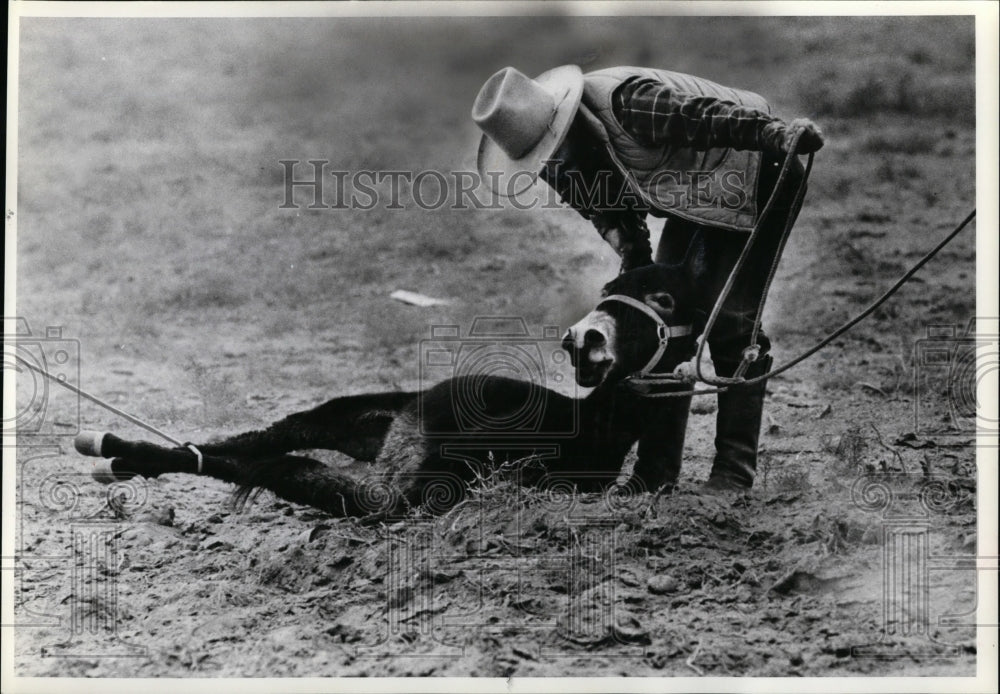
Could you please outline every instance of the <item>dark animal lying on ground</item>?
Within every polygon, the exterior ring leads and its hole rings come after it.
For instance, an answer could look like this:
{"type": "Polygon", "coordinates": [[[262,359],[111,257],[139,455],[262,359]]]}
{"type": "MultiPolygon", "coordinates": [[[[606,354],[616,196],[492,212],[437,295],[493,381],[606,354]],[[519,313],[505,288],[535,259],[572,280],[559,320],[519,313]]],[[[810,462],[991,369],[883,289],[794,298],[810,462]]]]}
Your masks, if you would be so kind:
{"type": "MultiPolygon", "coordinates": [[[[487,476],[509,461],[531,459],[520,480],[527,484],[560,481],[582,491],[600,491],[615,483],[627,454],[646,426],[655,426],[640,396],[622,385],[624,378],[640,369],[670,371],[693,355],[693,281],[684,267],[654,264],[624,273],[605,286],[601,303],[567,332],[561,344],[572,360],[578,384],[595,389],[583,399],[573,399],[533,383],[492,375],[468,375],[448,379],[422,392],[392,392],[335,398],[311,410],[290,415],[267,428],[200,445],[202,474],[237,484],[243,498],[262,487],[287,500],[316,507],[336,516],[393,517],[422,504],[440,512],[461,499],[470,483],[487,476]],[[361,461],[374,462],[380,476],[359,481],[324,463],[289,452],[331,448],[361,461]],[[517,425],[517,412],[529,401],[537,404],[538,417],[517,425]],[[462,407],[481,408],[471,420],[462,407]]],[[[200,461],[192,450],[123,440],[109,433],[77,439],[80,452],[113,459],[94,475],[106,482],[138,475],[152,477],[165,473],[198,473],[200,461]]]]}

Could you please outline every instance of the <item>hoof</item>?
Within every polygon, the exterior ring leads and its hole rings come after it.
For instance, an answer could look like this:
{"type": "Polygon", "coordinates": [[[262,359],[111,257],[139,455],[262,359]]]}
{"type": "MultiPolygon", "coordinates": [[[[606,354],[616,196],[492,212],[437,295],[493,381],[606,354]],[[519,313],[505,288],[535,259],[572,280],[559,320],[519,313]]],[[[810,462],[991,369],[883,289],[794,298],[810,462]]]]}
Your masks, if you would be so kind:
{"type": "Polygon", "coordinates": [[[74,438],[74,446],[77,451],[83,455],[93,457],[102,457],[102,445],[106,434],[104,432],[88,431],[82,431],[74,438]]]}
{"type": "Polygon", "coordinates": [[[98,482],[104,484],[109,484],[130,479],[136,476],[136,473],[130,472],[124,472],[116,473],[112,467],[113,460],[102,459],[94,463],[92,470],[92,477],[98,482]]]}

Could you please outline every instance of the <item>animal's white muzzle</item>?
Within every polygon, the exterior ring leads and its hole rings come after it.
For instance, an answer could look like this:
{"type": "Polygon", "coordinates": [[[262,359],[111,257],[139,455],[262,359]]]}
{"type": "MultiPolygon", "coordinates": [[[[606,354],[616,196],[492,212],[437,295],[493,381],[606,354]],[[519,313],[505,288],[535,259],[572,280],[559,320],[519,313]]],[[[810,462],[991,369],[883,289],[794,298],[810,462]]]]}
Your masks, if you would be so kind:
{"type": "Polygon", "coordinates": [[[576,378],[579,385],[586,387],[591,387],[601,384],[616,359],[615,347],[616,343],[616,322],[610,315],[601,310],[595,310],[567,330],[561,345],[569,354],[573,365],[576,369],[576,378]]]}

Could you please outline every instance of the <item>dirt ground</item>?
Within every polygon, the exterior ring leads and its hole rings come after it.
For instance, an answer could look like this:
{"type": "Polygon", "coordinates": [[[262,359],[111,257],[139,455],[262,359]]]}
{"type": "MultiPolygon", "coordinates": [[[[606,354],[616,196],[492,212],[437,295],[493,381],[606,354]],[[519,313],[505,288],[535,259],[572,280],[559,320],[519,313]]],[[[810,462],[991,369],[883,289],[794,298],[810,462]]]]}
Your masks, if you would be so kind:
{"type": "MultiPolygon", "coordinates": [[[[536,19],[203,21],[23,20],[21,32],[17,308],[50,361],[61,346],[72,354],[66,372],[86,389],[184,439],[200,440],[261,425],[336,395],[423,386],[420,345],[436,324],[469,326],[477,315],[521,316],[534,334],[579,318],[618,265],[578,215],[565,209],[417,209],[405,189],[402,209],[308,209],[309,191],[297,191],[298,209],[285,208],[282,160],[326,159],[335,170],[473,170],[477,136],[468,111],[482,80],[507,63],[533,74],[561,63],[650,65],[694,73],[765,94],[782,117],[811,116],[828,135],[766,312],[777,361],[794,356],[861,309],[966,215],[975,203],[974,40],[972,19],[536,19]],[[396,288],[452,299],[449,305],[418,309],[389,299],[396,288]]],[[[72,437],[81,426],[145,439],[142,431],[89,403],[21,377],[19,407],[41,407],[17,438],[16,673],[43,676],[532,676],[694,676],[973,675],[976,662],[976,466],[968,374],[952,365],[975,311],[975,227],[957,238],[893,300],[818,356],[770,382],[757,483],[749,497],[734,501],[699,495],[713,452],[715,399],[699,398],[690,420],[681,491],[663,498],[542,493],[493,479],[442,518],[423,515],[389,527],[365,527],[263,494],[242,512],[232,508],[228,484],[175,474],[106,489],[89,479],[91,461],[73,452],[72,437]],[[951,362],[923,358],[942,345],[951,362]]]]}

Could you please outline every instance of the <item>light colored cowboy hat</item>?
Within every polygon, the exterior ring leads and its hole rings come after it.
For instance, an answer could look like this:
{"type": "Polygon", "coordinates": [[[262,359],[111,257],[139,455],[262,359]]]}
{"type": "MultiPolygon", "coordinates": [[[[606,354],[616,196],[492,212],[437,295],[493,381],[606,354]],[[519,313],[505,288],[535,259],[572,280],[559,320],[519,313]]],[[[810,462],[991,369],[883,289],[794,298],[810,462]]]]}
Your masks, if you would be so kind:
{"type": "Polygon", "coordinates": [[[580,104],[583,88],[583,74],[577,65],[566,65],[552,69],[532,79],[512,67],[506,67],[490,77],[481,89],[472,107],[472,119],[484,133],[478,152],[477,165],[481,176],[498,194],[509,197],[528,189],[564,140],[580,104]],[[489,172],[502,173],[499,179],[489,176],[489,172]]]}

